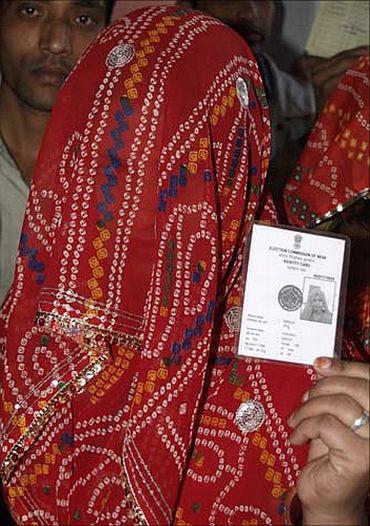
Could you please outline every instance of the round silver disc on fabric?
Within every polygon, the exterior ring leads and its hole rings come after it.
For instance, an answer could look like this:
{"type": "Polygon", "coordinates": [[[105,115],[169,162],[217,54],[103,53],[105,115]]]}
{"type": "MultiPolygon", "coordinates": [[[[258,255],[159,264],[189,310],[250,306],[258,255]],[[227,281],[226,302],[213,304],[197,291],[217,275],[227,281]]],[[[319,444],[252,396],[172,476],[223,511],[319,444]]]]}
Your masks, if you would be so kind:
{"type": "Polygon", "coordinates": [[[238,98],[241,104],[244,108],[247,108],[249,104],[249,100],[248,87],[247,82],[242,77],[238,77],[236,81],[236,90],[238,98]]]}
{"type": "Polygon", "coordinates": [[[135,47],[131,44],[119,44],[112,49],[107,56],[106,63],[107,67],[112,68],[118,68],[122,67],[131,61],[134,57],[135,53],[135,47]]]}
{"type": "Polygon", "coordinates": [[[232,307],[226,312],[225,317],[225,321],[228,328],[231,332],[235,332],[240,330],[241,318],[241,308],[239,307],[232,307]]]}
{"type": "Polygon", "coordinates": [[[236,411],[235,420],[236,425],[238,426],[240,430],[247,433],[255,431],[260,428],[264,421],[266,416],[265,411],[263,405],[259,401],[255,400],[249,400],[242,403],[236,411]]]}

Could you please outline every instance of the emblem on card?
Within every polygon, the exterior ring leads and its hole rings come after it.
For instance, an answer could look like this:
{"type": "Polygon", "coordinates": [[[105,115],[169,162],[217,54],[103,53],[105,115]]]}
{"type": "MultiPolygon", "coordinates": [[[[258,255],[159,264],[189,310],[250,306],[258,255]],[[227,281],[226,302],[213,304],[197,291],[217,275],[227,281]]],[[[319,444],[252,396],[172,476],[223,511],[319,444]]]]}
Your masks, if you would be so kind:
{"type": "Polygon", "coordinates": [[[300,234],[296,234],[294,237],[294,248],[296,249],[300,249],[303,238],[300,234]]]}
{"type": "Polygon", "coordinates": [[[303,302],[303,295],[301,290],[297,287],[293,285],[286,285],[279,290],[278,297],[278,301],[280,305],[284,310],[289,311],[294,311],[300,308],[303,302]]]}

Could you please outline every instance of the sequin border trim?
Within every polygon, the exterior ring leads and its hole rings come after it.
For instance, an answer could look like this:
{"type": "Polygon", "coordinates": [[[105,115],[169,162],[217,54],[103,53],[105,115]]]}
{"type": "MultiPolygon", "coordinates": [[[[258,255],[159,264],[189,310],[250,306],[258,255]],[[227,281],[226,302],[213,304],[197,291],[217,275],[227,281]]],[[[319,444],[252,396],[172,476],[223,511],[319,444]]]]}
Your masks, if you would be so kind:
{"type": "Polygon", "coordinates": [[[7,481],[10,477],[21,456],[23,456],[27,450],[33,443],[45,425],[51,412],[55,409],[58,404],[64,403],[74,395],[79,392],[84,385],[98,374],[101,370],[104,362],[108,360],[108,356],[103,354],[93,363],[88,366],[75,378],[63,385],[38,414],[37,416],[17,442],[12,448],[6,456],[2,464],[0,471],[0,475],[3,481],[7,481]]]}
{"type": "Polygon", "coordinates": [[[138,351],[142,346],[142,335],[138,336],[100,327],[79,318],[72,317],[65,313],[61,314],[53,313],[42,311],[38,311],[36,318],[36,324],[40,326],[45,326],[59,334],[68,336],[79,345],[95,350],[99,349],[108,351],[110,346],[114,344],[121,345],[127,345],[138,351]]]}

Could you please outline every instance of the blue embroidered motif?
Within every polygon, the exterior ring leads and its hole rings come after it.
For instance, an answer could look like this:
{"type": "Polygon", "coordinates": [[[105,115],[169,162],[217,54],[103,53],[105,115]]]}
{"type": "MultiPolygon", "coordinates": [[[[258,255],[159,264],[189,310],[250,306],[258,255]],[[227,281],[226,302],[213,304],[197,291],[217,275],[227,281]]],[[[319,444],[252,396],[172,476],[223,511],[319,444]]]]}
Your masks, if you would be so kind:
{"type": "Polygon", "coordinates": [[[27,247],[28,238],[28,234],[22,232],[20,240],[20,255],[28,260],[28,266],[30,270],[36,273],[36,280],[37,284],[42,285],[45,281],[45,264],[37,259],[38,251],[36,248],[27,247]]]}
{"type": "Polygon", "coordinates": [[[100,187],[103,197],[103,201],[100,201],[97,205],[101,218],[98,222],[98,227],[104,227],[106,222],[112,221],[114,216],[109,209],[109,205],[113,204],[115,200],[112,190],[118,183],[118,179],[115,170],[122,167],[122,163],[120,159],[120,152],[124,147],[124,142],[122,136],[124,132],[128,131],[129,127],[128,123],[126,119],[134,114],[134,111],[127,97],[121,97],[120,100],[121,110],[117,111],[114,117],[118,125],[109,133],[113,141],[113,147],[109,148],[107,152],[110,164],[107,165],[104,169],[104,173],[106,180],[100,187]]]}

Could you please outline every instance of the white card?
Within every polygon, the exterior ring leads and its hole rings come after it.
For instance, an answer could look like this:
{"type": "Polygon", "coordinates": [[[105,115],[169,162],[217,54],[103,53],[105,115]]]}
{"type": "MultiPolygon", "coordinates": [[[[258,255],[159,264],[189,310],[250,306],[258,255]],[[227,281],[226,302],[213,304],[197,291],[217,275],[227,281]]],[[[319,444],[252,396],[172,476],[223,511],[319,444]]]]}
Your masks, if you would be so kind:
{"type": "Polygon", "coordinates": [[[317,356],[333,356],[336,344],[338,312],[342,309],[339,303],[346,252],[346,239],[314,233],[312,231],[273,227],[255,223],[252,229],[247,276],[245,285],[238,353],[243,356],[303,364],[312,364],[317,356]]]}

